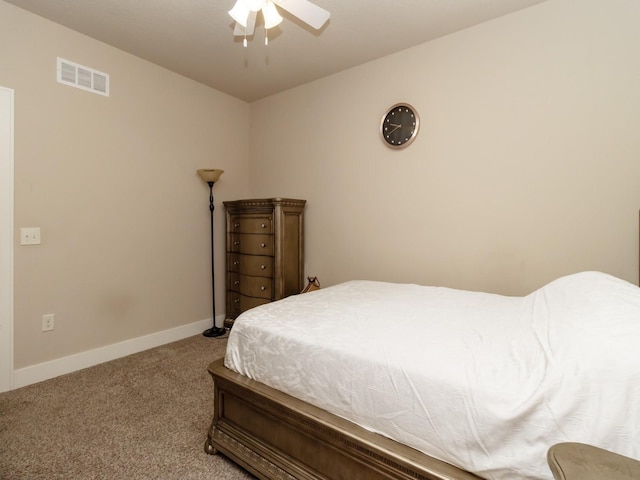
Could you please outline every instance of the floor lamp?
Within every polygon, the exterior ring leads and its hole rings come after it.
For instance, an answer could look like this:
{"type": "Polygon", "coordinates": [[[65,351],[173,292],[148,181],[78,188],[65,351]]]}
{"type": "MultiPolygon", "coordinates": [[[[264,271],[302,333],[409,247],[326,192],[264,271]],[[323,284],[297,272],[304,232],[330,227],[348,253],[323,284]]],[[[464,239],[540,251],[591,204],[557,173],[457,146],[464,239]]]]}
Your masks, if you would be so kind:
{"type": "Polygon", "coordinates": [[[212,320],[213,324],[212,327],[204,331],[203,335],[207,337],[217,337],[225,334],[226,332],[225,328],[217,327],[215,324],[216,311],[215,304],[215,292],[214,249],[214,207],[213,186],[222,174],[224,170],[214,169],[200,169],[196,171],[202,179],[209,185],[210,191],[210,206],[209,204],[210,216],[211,242],[211,266],[212,300],[212,320]]]}

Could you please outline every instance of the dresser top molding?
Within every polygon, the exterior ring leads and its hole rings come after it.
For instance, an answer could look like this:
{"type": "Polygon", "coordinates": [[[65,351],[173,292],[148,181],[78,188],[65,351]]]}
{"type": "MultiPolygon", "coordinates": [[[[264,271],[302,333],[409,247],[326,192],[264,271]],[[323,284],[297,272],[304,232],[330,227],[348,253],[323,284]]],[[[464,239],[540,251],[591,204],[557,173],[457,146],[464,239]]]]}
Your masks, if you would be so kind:
{"type": "Polygon", "coordinates": [[[277,198],[261,199],[247,199],[231,201],[224,201],[223,204],[227,207],[241,206],[246,207],[272,207],[276,205],[298,207],[304,207],[307,200],[285,198],[275,197],[277,198]]]}

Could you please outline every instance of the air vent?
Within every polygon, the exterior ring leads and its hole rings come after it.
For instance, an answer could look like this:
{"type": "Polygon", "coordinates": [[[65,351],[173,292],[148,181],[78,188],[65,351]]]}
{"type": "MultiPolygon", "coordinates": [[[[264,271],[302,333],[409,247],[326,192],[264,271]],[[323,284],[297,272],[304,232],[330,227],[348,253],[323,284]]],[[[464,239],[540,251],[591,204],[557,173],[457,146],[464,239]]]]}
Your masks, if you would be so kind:
{"type": "Polygon", "coordinates": [[[60,83],[82,89],[94,93],[105,96],[109,96],[109,75],[91,68],[86,67],[58,57],[57,60],[57,81],[60,83]]]}

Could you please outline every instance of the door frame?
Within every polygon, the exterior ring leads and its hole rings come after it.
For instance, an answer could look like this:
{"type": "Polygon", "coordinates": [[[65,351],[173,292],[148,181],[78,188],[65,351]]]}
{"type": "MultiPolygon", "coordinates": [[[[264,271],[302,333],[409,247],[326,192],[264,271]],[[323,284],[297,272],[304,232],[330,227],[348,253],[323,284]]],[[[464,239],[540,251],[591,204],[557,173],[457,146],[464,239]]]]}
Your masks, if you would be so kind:
{"type": "Polygon", "coordinates": [[[0,392],[11,390],[14,385],[14,239],[14,90],[0,86],[0,392]]]}

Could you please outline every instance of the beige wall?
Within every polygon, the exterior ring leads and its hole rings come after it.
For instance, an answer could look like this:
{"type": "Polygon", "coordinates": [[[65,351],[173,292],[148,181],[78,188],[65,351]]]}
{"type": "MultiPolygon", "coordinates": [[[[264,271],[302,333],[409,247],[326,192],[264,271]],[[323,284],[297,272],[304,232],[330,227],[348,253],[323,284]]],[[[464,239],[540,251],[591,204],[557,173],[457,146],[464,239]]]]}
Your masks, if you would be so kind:
{"type": "Polygon", "coordinates": [[[561,275],[588,269],[600,270],[638,282],[638,211],[640,204],[640,4],[637,0],[553,0],[251,104],[251,173],[253,193],[258,196],[281,195],[308,199],[306,270],[327,285],[354,278],[437,284],[509,294],[524,294],[561,275]],[[405,150],[393,151],[382,144],[378,131],[384,109],[401,100],[415,105],[423,122],[416,142],[405,150]]]}
{"type": "MultiPolygon", "coordinates": [[[[197,168],[223,168],[225,173],[215,188],[216,210],[217,258],[224,258],[224,212],[222,200],[247,197],[249,105],[0,1],[0,85],[15,89],[15,368],[19,368],[201,320],[211,318],[208,187],[195,173],[197,168]],[[106,98],[56,83],[56,56],[111,74],[111,96],[106,98]],[[19,227],[41,227],[41,246],[19,246],[19,227]],[[41,316],[53,312],[57,318],[54,332],[41,333],[41,316]]],[[[224,261],[216,264],[218,315],[224,312],[224,261]]]]}

